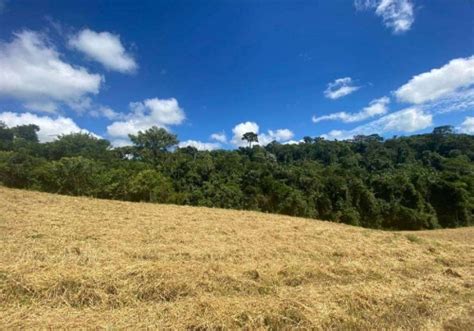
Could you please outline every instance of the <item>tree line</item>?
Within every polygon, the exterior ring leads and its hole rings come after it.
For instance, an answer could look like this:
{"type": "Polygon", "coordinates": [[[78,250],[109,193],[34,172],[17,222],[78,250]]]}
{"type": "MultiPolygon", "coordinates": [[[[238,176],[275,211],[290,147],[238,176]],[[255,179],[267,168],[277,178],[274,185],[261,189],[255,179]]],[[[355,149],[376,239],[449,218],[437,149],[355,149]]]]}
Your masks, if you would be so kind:
{"type": "Polygon", "coordinates": [[[178,137],[157,126],[130,136],[132,146],[113,148],[109,141],[82,133],[63,135],[51,142],[39,143],[37,134],[39,127],[35,125],[23,125],[10,128],[0,122],[0,185],[70,195],[78,195],[109,199],[253,210],[319,219],[372,228],[411,230],[466,226],[473,225],[474,203],[474,136],[455,133],[451,126],[438,127],[431,133],[383,140],[379,135],[357,136],[347,141],[330,141],[319,138],[305,137],[301,143],[292,145],[273,142],[264,147],[254,144],[258,138],[254,132],[243,136],[250,146],[233,150],[199,151],[192,147],[178,148],[178,137]]]}

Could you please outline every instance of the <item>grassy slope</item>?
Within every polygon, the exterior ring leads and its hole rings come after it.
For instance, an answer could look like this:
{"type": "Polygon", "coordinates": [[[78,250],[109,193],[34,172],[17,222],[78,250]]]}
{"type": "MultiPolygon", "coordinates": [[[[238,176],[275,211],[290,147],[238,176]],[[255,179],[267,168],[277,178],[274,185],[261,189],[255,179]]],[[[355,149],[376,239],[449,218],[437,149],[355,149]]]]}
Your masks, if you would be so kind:
{"type": "Polygon", "coordinates": [[[474,297],[474,228],[415,233],[391,233],[303,219],[252,212],[109,201],[70,197],[0,188],[0,324],[1,328],[20,327],[143,327],[203,328],[230,327],[273,328],[298,327],[343,328],[390,328],[469,329],[474,327],[472,306],[474,297]]]}

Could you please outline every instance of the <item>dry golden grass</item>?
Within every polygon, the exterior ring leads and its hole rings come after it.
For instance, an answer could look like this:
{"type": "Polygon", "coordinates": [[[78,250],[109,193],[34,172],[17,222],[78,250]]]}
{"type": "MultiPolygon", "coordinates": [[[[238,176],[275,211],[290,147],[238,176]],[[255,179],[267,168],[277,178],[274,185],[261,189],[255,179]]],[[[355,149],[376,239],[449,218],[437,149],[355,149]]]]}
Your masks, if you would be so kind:
{"type": "Polygon", "coordinates": [[[70,197],[0,188],[0,328],[159,328],[188,329],[280,329],[299,328],[326,329],[439,329],[464,330],[473,329],[474,271],[473,228],[414,233],[384,232],[304,219],[251,212],[109,201],[70,197]]]}

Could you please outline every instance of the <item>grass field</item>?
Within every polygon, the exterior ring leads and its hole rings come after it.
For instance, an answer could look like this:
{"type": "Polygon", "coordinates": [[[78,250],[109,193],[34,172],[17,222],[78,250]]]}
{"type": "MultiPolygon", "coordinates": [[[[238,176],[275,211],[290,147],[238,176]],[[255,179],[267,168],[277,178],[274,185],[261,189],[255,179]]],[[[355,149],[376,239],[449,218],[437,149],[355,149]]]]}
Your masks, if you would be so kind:
{"type": "Polygon", "coordinates": [[[474,330],[474,228],[405,233],[377,231],[331,223],[252,212],[110,201],[71,197],[0,188],[0,328],[125,328],[228,329],[242,328],[257,329],[319,328],[324,329],[432,329],[474,330]]]}

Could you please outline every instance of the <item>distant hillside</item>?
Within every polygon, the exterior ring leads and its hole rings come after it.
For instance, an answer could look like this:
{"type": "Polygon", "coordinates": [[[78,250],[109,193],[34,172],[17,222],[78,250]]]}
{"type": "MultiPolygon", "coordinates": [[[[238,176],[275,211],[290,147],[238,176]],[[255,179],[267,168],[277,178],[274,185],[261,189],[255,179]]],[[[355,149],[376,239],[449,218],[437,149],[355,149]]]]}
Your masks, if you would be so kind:
{"type": "Polygon", "coordinates": [[[473,308],[474,296],[474,228],[412,233],[379,231],[326,222],[261,213],[181,206],[123,202],[63,196],[4,188],[0,187],[0,326],[5,329],[18,328],[115,328],[232,329],[245,327],[273,329],[290,328],[359,329],[435,329],[466,330],[474,328],[473,308]]]}

